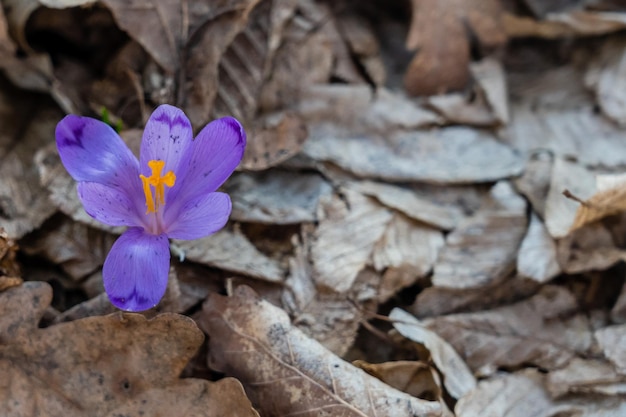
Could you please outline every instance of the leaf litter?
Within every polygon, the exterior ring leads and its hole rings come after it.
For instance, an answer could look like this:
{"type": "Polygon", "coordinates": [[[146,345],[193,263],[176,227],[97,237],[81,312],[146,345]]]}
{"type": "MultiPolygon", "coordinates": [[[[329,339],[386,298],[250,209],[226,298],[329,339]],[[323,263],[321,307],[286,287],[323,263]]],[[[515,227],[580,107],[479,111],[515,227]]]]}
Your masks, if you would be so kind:
{"type": "Polygon", "coordinates": [[[317,2],[309,0],[137,1],[3,1],[0,17],[0,305],[0,365],[4,376],[0,412],[9,415],[316,415],[517,416],[546,415],[608,416],[626,413],[626,349],[625,219],[624,72],[626,10],[616,2],[598,1],[471,0],[446,4],[424,0],[393,2],[317,2]],[[122,228],[101,225],[86,214],[53,144],[54,126],[67,113],[88,115],[112,124],[137,156],[143,127],[152,109],[165,102],[183,108],[196,128],[219,116],[239,117],[248,133],[248,149],[238,171],[221,188],[232,197],[233,211],[226,229],[198,241],[172,241],[169,283],[162,303],[143,315],[115,312],[102,288],[102,263],[122,228]]]}

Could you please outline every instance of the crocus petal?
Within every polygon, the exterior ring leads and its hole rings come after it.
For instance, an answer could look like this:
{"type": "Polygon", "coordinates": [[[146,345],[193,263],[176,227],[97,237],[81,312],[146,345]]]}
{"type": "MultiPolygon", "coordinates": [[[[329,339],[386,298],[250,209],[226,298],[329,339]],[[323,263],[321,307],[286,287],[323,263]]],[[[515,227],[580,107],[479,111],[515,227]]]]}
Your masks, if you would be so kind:
{"type": "Polygon", "coordinates": [[[138,161],[117,133],[108,125],[96,119],[72,115],[68,115],[57,124],[55,135],[58,151],[63,164],[72,177],[78,181],[86,181],[104,184],[111,187],[124,189],[128,192],[141,191],[139,181],[139,166],[138,161]]]}
{"type": "Polygon", "coordinates": [[[217,190],[232,173],[242,159],[246,143],[246,135],[240,123],[232,117],[226,117],[212,121],[201,131],[193,142],[189,164],[180,173],[185,177],[180,180],[179,185],[171,190],[170,199],[185,205],[189,200],[194,200],[201,195],[217,190]]]}
{"type": "Polygon", "coordinates": [[[77,187],[79,197],[83,205],[85,210],[90,216],[103,223],[113,226],[139,226],[143,225],[141,211],[143,208],[143,197],[138,201],[132,201],[127,194],[119,189],[113,188],[102,184],[91,182],[80,182],[77,187]]]}
{"type": "Polygon", "coordinates": [[[190,156],[189,149],[193,140],[193,131],[189,120],[181,110],[173,106],[164,104],[158,107],[151,115],[145,127],[142,139],[140,154],[140,165],[141,173],[147,177],[151,176],[152,172],[147,163],[152,160],[159,160],[165,162],[162,174],[172,171],[180,181],[179,168],[182,162],[184,166],[190,156]]]}
{"type": "Polygon", "coordinates": [[[175,213],[171,211],[166,211],[164,220],[167,235],[171,238],[186,240],[190,240],[205,237],[221,229],[226,223],[231,211],[231,201],[227,194],[219,192],[203,195],[194,200],[191,200],[181,208],[180,213],[175,213]]]}
{"type": "Polygon", "coordinates": [[[103,268],[103,279],[106,292],[112,304],[123,310],[130,311],[141,311],[154,307],[162,298],[166,290],[169,268],[170,256],[168,239],[165,234],[157,235],[147,234],[140,228],[129,228],[114,244],[105,261],[103,268]]]}

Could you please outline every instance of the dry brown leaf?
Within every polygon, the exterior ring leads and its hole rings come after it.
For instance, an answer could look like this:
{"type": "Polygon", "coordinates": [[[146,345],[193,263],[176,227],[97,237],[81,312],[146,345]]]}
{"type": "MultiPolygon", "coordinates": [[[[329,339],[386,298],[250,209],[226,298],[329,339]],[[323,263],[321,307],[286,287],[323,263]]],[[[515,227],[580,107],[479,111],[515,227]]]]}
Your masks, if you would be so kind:
{"type": "Polygon", "coordinates": [[[476,387],[476,380],[467,365],[451,345],[432,331],[427,328],[417,319],[408,313],[396,307],[389,316],[393,323],[394,328],[403,336],[414,342],[424,345],[430,353],[433,362],[443,376],[444,385],[447,391],[453,398],[458,399],[465,395],[476,387]]]}
{"type": "Polygon", "coordinates": [[[573,295],[562,287],[546,286],[536,295],[526,300],[510,305],[482,312],[442,316],[425,320],[424,324],[450,343],[465,360],[475,373],[490,374],[500,367],[513,367],[525,364],[533,364],[548,369],[555,369],[563,366],[577,354],[583,354],[591,347],[592,339],[589,323],[584,314],[572,314],[578,307],[573,295]]]}
{"type": "Polygon", "coordinates": [[[184,259],[242,274],[275,283],[282,282],[286,273],[278,261],[263,254],[238,230],[224,229],[208,237],[191,241],[173,241],[171,247],[184,259]]]}
{"type": "Polygon", "coordinates": [[[411,95],[430,95],[463,88],[469,77],[470,46],[467,31],[471,31],[482,46],[491,47],[502,45],[506,40],[506,35],[501,24],[501,4],[496,0],[462,0],[451,3],[432,0],[412,0],[413,15],[407,39],[407,48],[413,50],[418,50],[405,75],[405,87],[411,95]]]}
{"type": "Polygon", "coordinates": [[[231,298],[212,294],[204,304],[198,323],[210,336],[209,345],[209,357],[211,366],[227,374],[236,376],[245,386],[262,413],[269,415],[285,415],[318,416],[322,413],[345,416],[370,416],[379,415],[404,417],[408,415],[423,416],[438,416],[441,408],[438,403],[421,400],[396,390],[342,360],[292,326],[285,312],[260,299],[249,287],[238,287],[231,298]]]}
{"type": "Polygon", "coordinates": [[[32,234],[22,241],[23,249],[27,254],[41,256],[59,265],[69,276],[78,281],[84,278],[102,265],[117,236],[97,230],[62,216],[54,216],[43,229],[32,234]]]}
{"type": "Polygon", "coordinates": [[[273,114],[255,122],[248,131],[248,139],[244,157],[241,163],[243,169],[255,171],[262,170],[275,166],[299,153],[308,135],[307,129],[302,118],[296,114],[287,112],[288,113],[273,114]]]}
{"type": "Polygon", "coordinates": [[[379,241],[392,217],[392,213],[369,198],[349,189],[344,189],[341,197],[334,194],[328,198],[321,200],[318,217],[319,225],[314,234],[314,240],[311,247],[311,258],[314,270],[314,279],[318,288],[341,293],[348,291],[352,286],[358,274],[365,266],[370,258],[375,244],[379,241]]]}
{"type": "Polygon", "coordinates": [[[230,178],[225,186],[225,190],[231,197],[233,207],[231,219],[238,221],[258,223],[277,224],[292,224],[306,222],[312,222],[317,220],[317,208],[321,198],[330,194],[332,188],[320,175],[312,173],[301,173],[275,170],[259,173],[239,173],[230,178]]]}
{"type": "Polygon", "coordinates": [[[382,279],[378,291],[377,300],[382,303],[386,301],[400,290],[414,284],[418,279],[423,277],[431,271],[440,250],[444,243],[444,238],[441,232],[428,226],[420,224],[399,213],[395,213],[380,241],[376,243],[372,255],[372,261],[374,268],[382,274],[382,279]]]}
{"type": "Polygon", "coordinates": [[[452,127],[427,131],[401,132],[382,135],[367,134],[361,135],[334,125],[309,125],[309,138],[302,149],[304,153],[315,160],[331,162],[360,177],[382,179],[394,182],[405,181],[415,181],[438,184],[462,184],[492,181],[521,174],[523,167],[523,160],[518,153],[500,143],[489,133],[464,127],[452,127]]]}
{"type": "Polygon", "coordinates": [[[617,300],[613,306],[611,310],[611,321],[617,324],[622,324],[626,323],[626,284],[622,286],[620,294],[617,300]]]}
{"type": "Polygon", "coordinates": [[[557,245],[550,235],[547,229],[539,217],[533,212],[531,216],[527,232],[520,246],[517,258],[517,271],[521,276],[529,278],[541,283],[547,282],[562,272],[557,259],[557,245]]]}
{"type": "Polygon", "coordinates": [[[492,189],[489,196],[484,202],[482,207],[472,216],[464,220],[459,226],[447,236],[445,245],[442,249],[434,269],[432,280],[434,286],[460,289],[475,288],[492,284],[505,278],[513,268],[519,246],[526,232],[527,221],[526,214],[526,201],[516,194],[509,182],[499,182],[492,189]]]}
{"type": "Polygon", "coordinates": [[[173,314],[163,314],[148,322],[142,315],[120,313],[104,317],[89,318],[38,329],[37,324],[51,298],[51,289],[47,284],[32,282],[1,293],[0,366],[2,374],[6,376],[0,383],[0,407],[10,415],[82,416],[86,413],[92,416],[178,414],[183,410],[188,415],[208,416],[229,415],[256,416],[238,381],[227,379],[215,383],[196,379],[179,379],[179,374],[201,344],[203,336],[191,319],[173,314]]]}

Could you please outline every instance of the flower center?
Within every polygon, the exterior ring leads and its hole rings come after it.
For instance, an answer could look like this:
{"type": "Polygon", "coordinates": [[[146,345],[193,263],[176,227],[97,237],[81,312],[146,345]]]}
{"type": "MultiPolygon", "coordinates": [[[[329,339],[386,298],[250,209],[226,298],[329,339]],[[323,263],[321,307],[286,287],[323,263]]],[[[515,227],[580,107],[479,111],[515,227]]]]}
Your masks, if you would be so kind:
{"type": "Polygon", "coordinates": [[[161,173],[166,162],[159,160],[149,160],[148,165],[152,171],[150,178],[140,174],[140,178],[142,181],[146,202],[147,209],[146,214],[151,213],[156,213],[160,205],[165,205],[164,196],[164,187],[167,186],[170,188],[175,184],[176,177],[173,171],[169,171],[163,177],[161,173]],[[155,193],[154,198],[152,193],[151,186],[154,187],[155,193]]]}

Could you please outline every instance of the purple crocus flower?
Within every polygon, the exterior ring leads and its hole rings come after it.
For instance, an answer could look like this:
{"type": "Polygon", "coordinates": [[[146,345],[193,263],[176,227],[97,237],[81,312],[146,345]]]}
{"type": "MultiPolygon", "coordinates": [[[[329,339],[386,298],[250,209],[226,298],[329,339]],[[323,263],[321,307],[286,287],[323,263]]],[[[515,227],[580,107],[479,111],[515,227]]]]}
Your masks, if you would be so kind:
{"type": "Polygon", "coordinates": [[[240,123],[235,118],[227,117],[216,120],[207,125],[194,140],[190,122],[181,109],[168,105],[161,105],[152,114],[145,127],[138,161],[120,137],[109,125],[92,118],[69,115],[60,121],[56,128],[56,141],[61,160],[68,172],[78,183],[78,195],[89,215],[107,225],[129,227],[114,244],[104,263],[103,274],[104,287],[111,302],[120,309],[130,311],[142,311],[155,306],[163,296],[167,285],[170,257],[168,238],[188,240],[205,237],[221,229],[226,223],[231,211],[231,201],[227,194],[216,191],[232,173],[242,159],[246,141],[246,135],[240,123]]]}

